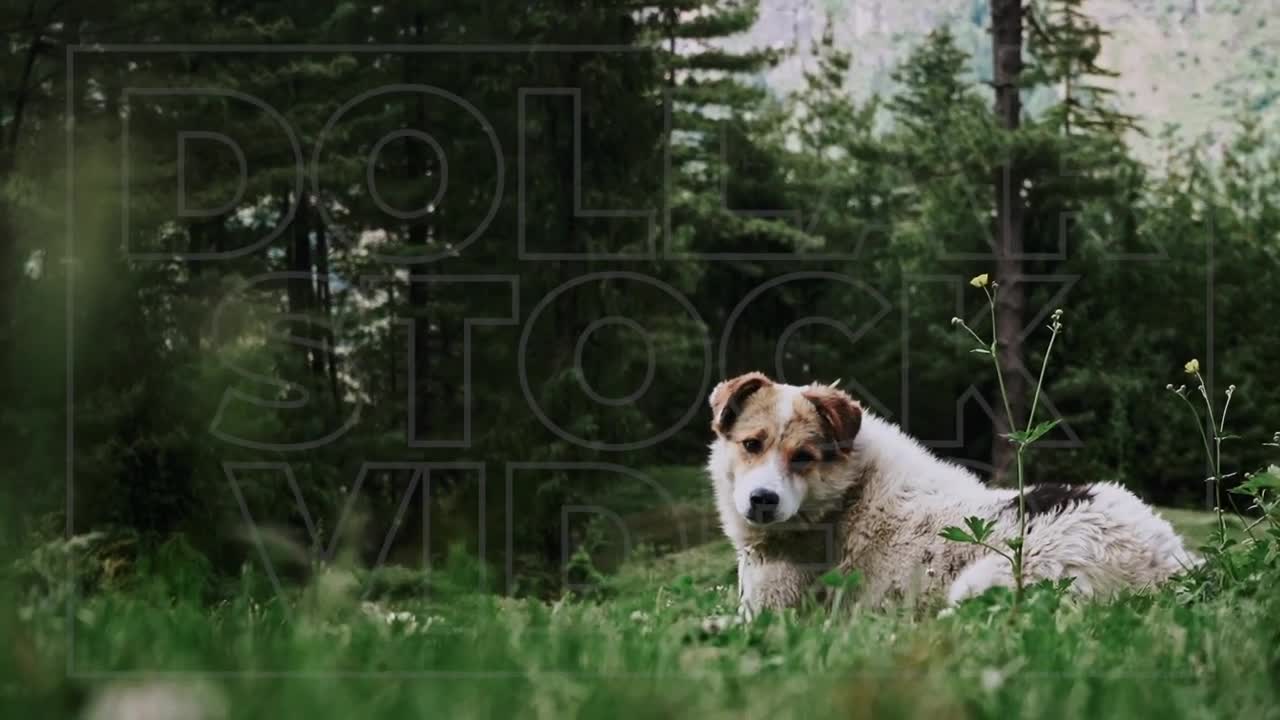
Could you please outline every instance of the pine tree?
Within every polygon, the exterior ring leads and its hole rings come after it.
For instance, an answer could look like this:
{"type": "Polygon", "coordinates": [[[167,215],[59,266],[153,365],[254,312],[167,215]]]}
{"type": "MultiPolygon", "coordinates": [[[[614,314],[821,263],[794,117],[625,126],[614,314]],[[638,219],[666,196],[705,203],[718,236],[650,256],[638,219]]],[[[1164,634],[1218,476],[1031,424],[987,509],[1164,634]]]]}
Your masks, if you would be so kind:
{"type": "MultiPolygon", "coordinates": [[[[894,165],[905,170],[911,182],[919,186],[916,191],[925,193],[943,189],[952,192],[985,182],[982,158],[996,150],[989,140],[991,134],[991,115],[964,77],[966,58],[949,30],[943,28],[931,32],[892,75],[899,90],[885,103],[893,119],[893,129],[886,143],[894,165]],[[961,188],[948,185],[953,179],[962,181],[961,188]]],[[[954,227],[970,228],[976,215],[988,216],[989,201],[971,198],[966,204],[970,218],[954,227]]],[[[962,241],[959,250],[967,252],[989,249],[989,241],[982,241],[986,248],[962,241]]]]}
{"type": "Polygon", "coordinates": [[[1046,0],[1041,4],[1029,9],[1027,16],[1031,30],[1028,45],[1033,62],[1026,75],[1027,85],[1043,84],[1056,87],[1058,99],[1042,120],[1058,125],[1069,135],[1076,131],[1102,130],[1123,131],[1136,128],[1135,117],[1118,111],[1112,106],[1114,91],[1100,82],[1120,75],[1100,65],[1099,59],[1104,42],[1111,36],[1083,11],[1084,0],[1046,0]]]}
{"type": "Polygon", "coordinates": [[[1140,131],[1134,117],[1115,109],[1113,93],[1104,83],[1118,74],[1098,64],[1101,48],[1109,35],[1082,10],[1082,0],[1049,0],[1028,15],[1031,31],[1029,46],[1032,62],[1026,74],[1027,87],[1052,87],[1058,97],[1041,116],[1032,119],[1028,142],[1031,169],[1024,193],[1036,216],[1028,221],[1042,226],[1028,233],[1037,237],[1035,251],[1056,252],[1071,236],[1063,236],[1063,229],[1103,208],[1116,220],[1130,219],[1138,198],[1132,196],[1143,176],[1126,148],[1126,134],[1140,131]]]}
{"type": "MultiPolygon", "coordinates": [[[[1135,129],[1133,118],[1115,110],[1111,93],[1102,83],[1116,74],[1099,65],[1099,55],[1107,34],[1083,12],[1079,0],[1053,0],[1031,7],[1027,14],[1030,63],[1024,75],[1024,88],[1052,90],[1057,99],[1025,123],[1021,136],[1024,182],[1018,197],[1025,207],[1024,226],[1027,253],[1040,256],[1025,263],[1029,274],[1078,275],[1094,282],[1113,273],[1093,265],[1102,247],[1113,253],[1132,251],[1140,221],[1141,187],[1148,181],[1138,163],[1129,155],[1124,136],[1135,129]]],[[[1050,385],[1042,399],[1050,410],[1063,413],[1064,429],[1079,433],[1080,417],[1069,413],[1080,401],[1060,386],[1050,385]]],[[[1027,291],[1033,307],[1043,307],[1061,287],[1037,285],[1027,291]]]]}
{"type": "MultiPolygon", "coordinates": [[[[959,260],[954,258],[989,256],[992,248],[991,218],[993,209],[990,187],[993,159],[1000,154],[991,109],[967,77],[968,59],[949,30],[942,28],[931,32],[893,73],[897,92],[885,102],[892,121],[881,143],[893,173],[885,184],[891,198],[893,258],[899,273],[930,276],[948,272],[964,278],[990,270],[987,261],[959,260]]],[[[954,336],[936,332],[939,318],[955,314],[955,300],[949,289],[939,285],[911,283],[902,290],[910,294],[903,320],[914,336],[921,332],[928,342],[912,343],[912,354],[893,361],[910,366],[909,431],[923,438],[950,437],[957,423],[956,391],[978,383],[971,377],[960,384],[934,361],[939,343],[944,346],[954,336]]],[[[963,457],[979,457],[991,451],[988,415],[973,415],[959,452],[963,457]]],[[[986,385],[985,398],[994,396],[994,380],[986,385]]],[[[977,406],[959,410],[975,413],[977,406]]],[[[956,344],[957,355],[965,350],[956,344]]]]}
{"type": "Polygon", "coordinates": [[[678,235],[667,240],[675,250],[701,252],[784,252],[792,248],[785,224],[772,222],[768,211],[780,208],[780,203],[769,205],[768,190],[753,182],[753,175],[775,173],[767,146],[778,119],[766,89],[754,78],[773,62],[777,54],[766,50],[732,51],[724,49],[724,40],[752,28],[758,7],[755,1],[673,0],[656,4],[648,30],[662,49],[666,90],[671,114],[672,230],[678,235]]]}
{"type": "Polygon", "coordinates": [[[885,170],[887,155],[881,149],[875,134],[880,102],[876,97],[861,106],[855,103],[845,86],[851,64],[851,54],[835,47],[832,27],[828,24],[817,46],[816,66],[804,71],[805,84],[792,100],[788,130],[799,144],[793,178],[794,205],[803,209],[804,228],[824,249],[855,253],[865,248],[866,241],[878,235],[883,241],[885,234],[875,218],[888,216],[885,170]]]}
{"type": "MultiPolygon", "coordinates": [[[[775,49],[730,50],[727,41],[753,27],[758,3],[753,0],[661,0],[652,4],[646,27],[654,45],[662,50],[665,92],[670,104],[672,130],[669,136],[670,218],[667,246],[674,254],[691,253],[737,257],[708,264],[702,270],[693,302],[710,310],[712,327],[720,327],[733,307],[757,284],[757,278],[769,271],[765,256],[788,256],[815,247],[812,239],[802,231],[795,207],[788,207],[782,109],[759,77],[779,56],[775,49]]],[[[755,309],[785,325],[790,309],[765,299],[755,309]]],[[[745,360],[751,339],[746,331],[734,334],[735,356],[745,360]]]]}

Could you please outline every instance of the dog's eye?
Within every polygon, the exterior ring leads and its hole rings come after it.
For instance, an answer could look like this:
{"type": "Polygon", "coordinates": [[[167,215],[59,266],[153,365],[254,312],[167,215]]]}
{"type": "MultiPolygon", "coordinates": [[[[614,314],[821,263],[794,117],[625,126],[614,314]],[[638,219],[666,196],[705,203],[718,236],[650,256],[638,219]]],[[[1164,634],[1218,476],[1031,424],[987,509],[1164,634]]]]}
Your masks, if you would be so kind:
{"type": "Polygon", "coordinates": [[[757,438],[749,438],[742,441],[742,446],[749,454],[758,454],[763,448],[762,442],[757,438]]]}
{"type": "Polygon", "coordinates": [[[790,462],[793,468],[799,469],[803,469],[807,467],[815,461],[815,457],[807,450],[798,450],[792,454],[790,462]]]}

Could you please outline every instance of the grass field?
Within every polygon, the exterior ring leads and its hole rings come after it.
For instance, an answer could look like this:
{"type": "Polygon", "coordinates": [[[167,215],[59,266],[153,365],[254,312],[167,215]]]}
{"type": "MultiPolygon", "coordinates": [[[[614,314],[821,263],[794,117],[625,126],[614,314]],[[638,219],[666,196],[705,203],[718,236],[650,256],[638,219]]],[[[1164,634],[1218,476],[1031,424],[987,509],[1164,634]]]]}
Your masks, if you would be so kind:
{"type": "MultiPolygon", "coordinates": [[[[1275,575],[1240,584],[1239,590],[1194,597],[1189,583],[1106,602],[1076,604],[1047,588],[1032,592],[1018,613],[1010,613],[1008,594],[992,593],[941,619],[931,612],[869,612],[853,606],[833,615],[816,607],[764,616],[749,624],[736,623],[733,557],[727,544],[719,540],[678,553],[632,557],[588,594],[549,602],[468,592],[479,570],[461,557],[419,586],[400,578],[399,586],[430,591],[390,592],[385,581],[371,597],[362,596],[368,574],[341,567],[326,568],[282,602],[264,591],[263,577],[247,565],[238,590],[209,606],[206,571],[179,547],[163,552],[126,585],[78,599],[69,614],[63,596],[26,596],[0,620],[0,635],[8,637],[0,678],[2,718],[275,718],[544,717],[806,717],[816,713],[860,716],[954,718],[1060,717],[1263,718],[1280,716],[1280,595],[1274,592],[1275,575]]],[[[1198,538],[1212,516],[1178,511],[1171,518],[1198,538]]]]}

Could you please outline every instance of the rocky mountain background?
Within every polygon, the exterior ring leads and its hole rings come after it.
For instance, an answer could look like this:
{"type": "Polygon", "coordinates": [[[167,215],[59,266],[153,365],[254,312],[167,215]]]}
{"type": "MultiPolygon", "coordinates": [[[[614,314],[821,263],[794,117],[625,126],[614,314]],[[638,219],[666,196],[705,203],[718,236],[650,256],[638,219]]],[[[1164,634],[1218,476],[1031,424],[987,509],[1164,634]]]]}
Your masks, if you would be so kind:
{"type": "MultiPolygon", "coordinates": [[[[1280,0],[1090,0],[1085,9],[1112,35],[1103,50],[1104,65],[1121,74],[1110,82],[1120,110],[1139,116],[1148,136],[1134,135],[1134,145],[1142,152],[1154,152],[1161,131],[1170,125],[1181,140],[1208,136],[1212,145],[1229,136],[1241,111],[1254,111],[1268,129],[1280,129],[1280,0]]],[[[926,32],[941,25],[951,27],[961,45],[971,53],[973,74],[977,82],[991,79],[988,0],[760,0],[759,19],[744,43],[790,51],[766,76],[767,85],[784,94],[802,84],[804,67],[813,65],[814,45],[831,22],[836,45],[853,53],[847,84],[857,97],[892,90],[891,70],[926,32]]],[[[1032,112],[1048,98],[1029,97],[1026,105],[1032,112]]]]}

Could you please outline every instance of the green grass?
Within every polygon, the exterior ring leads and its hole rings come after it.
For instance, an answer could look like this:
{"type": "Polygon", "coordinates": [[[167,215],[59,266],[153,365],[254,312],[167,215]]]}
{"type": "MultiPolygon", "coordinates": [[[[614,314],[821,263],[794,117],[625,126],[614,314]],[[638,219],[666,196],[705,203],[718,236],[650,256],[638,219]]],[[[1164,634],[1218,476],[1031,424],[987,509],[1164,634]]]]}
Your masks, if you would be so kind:
{"type": "MultiPolygon", "coordinates": [[[[179,717],[183,702],[205,708],[208,717],[333,719],[435,717],[808,717],[815,713],[864,716],[947,718],[1068,717],[1250,718],[1276,716],[1280,707],[1280,601],[1272,575],[1236,590],[1191,601],[1179,587],[1105,602],[1072,603],[1045,589],[1032,592],[1016,616],[1000,592],[967,604],[947,618],[930,613],[853,611],[832,616],[816,607],[765,616],[748,625],[730,623],[736,604],[732,551],[718,540],[674,555],[633,557],[587,598],[568,596],[553,602],[471,593],[477,568],[460,557],[433,579],[400,571],[415,591],[399,601],[383,582],[377,604],[364,604],[359,572],[331,567],[281,601],[270,596],[261,576],[249,567],[230,596],[209,604],[210,580],[198,561],[172,551],[113,589],[79,599],[70,617],[58,594],[22,597],[0,620],[0,717],[135,718],[140,712],[85,714],[148,692],[148,702],[174,704],[163,717],[179,717]]],[[[1201,526],[1204,513],[1165,512],[1181,529],[1201,526]]]]}
{"type": "MultiPolygon", "coordinates": [[[[1210,540],[1210,536],[1217,527],[1218,519],[1216,513],[1204,511],[1169,508],[1158,508],[1159,514],[1171,523],[1183,538],[1189,549],[1197,548],[1210,540]]],[[[1243,524],[1237,516],[1230,514],[1225,517],[1229,536],[1239,539],[1243,537],[1243,524]]]]}
{"type": "Polygon", "coordinates": [[[667,717],[673,715],[796,717],[827,707],[847,714],[965,717],[1267,717],[1280,699],[1274,683],[1279,603],[1270,594],[1185,605],[1169,593],[1108,603],[1058,606],[1057,595],[1036,593],[1015,619],[998,602],[973,604],[946,619],[861,611],[829,621],[821,611],[790,612],[713,633],[703,626],[706,617],[731,613],[735,598],[723,566],[724,548],[707,547],[622,573],[614,597],[604,602],[507,600],[489,596],[457,596],[441,602],[401,602],[402,619],[385,620],[386,608],[367,613],[341,583],[318,581],[288,609],[277,603],[255,604],[245,595],[209,610],[193,600],[177,600],[162,583],[87,599],[69,622],[60,612],[41,613],[18,624],[12,646],[24,650],[24,667],[5,672],[4,695],[28,713],[6,717],[72,717],[107,688],[146,683],[199,683],[207,703],[224,703],[233,717],[364,718],[534,716],[667,717]],[[66,651],[75,646],[74,675],[65,678],[66,651]]]}

